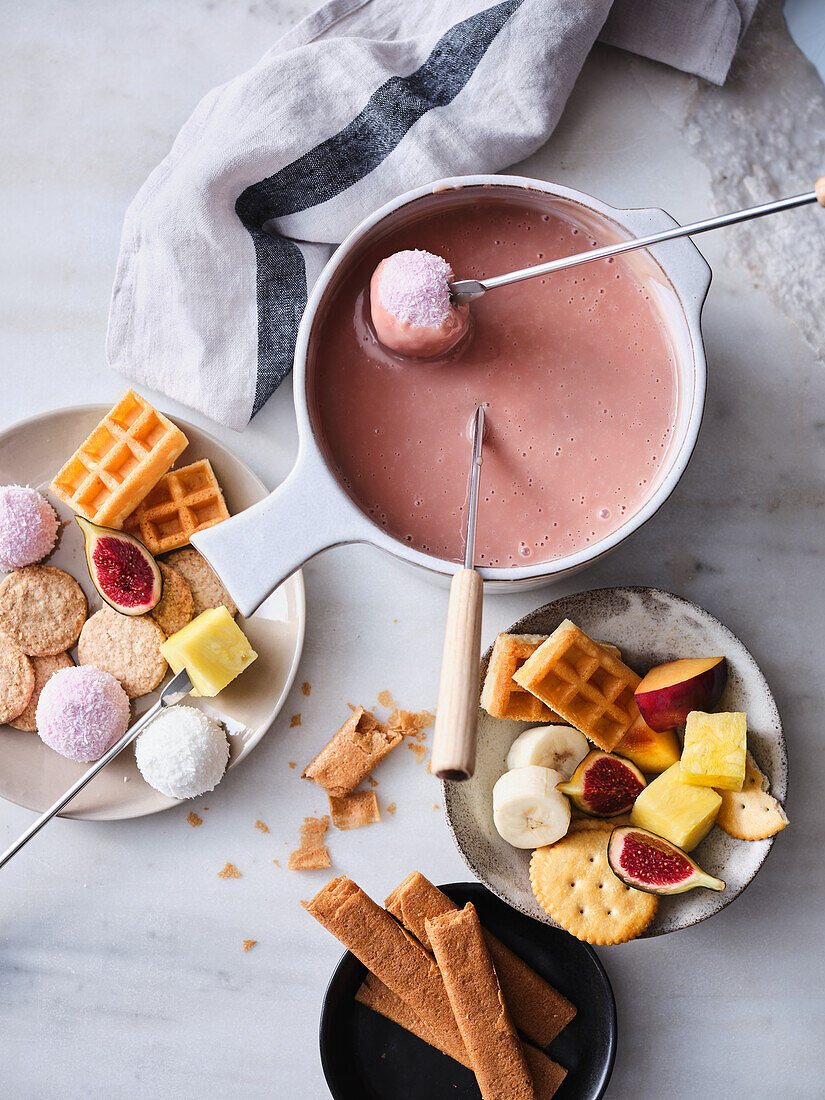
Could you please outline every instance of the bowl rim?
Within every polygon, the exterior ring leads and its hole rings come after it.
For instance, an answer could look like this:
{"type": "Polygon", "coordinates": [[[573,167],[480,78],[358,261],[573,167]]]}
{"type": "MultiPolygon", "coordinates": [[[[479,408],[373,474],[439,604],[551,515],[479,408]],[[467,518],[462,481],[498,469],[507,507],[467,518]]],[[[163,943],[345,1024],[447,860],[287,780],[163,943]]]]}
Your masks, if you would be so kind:
{"type": "MultiPolygon", "coordinates": [[[[446,577],[461,569],[461,564],[414,549],[379,527],[344,489],[328,462],[314,428],[308,400],[309,349],[313,325],[328,286],[346,258],[386,217],[426,196],[475,187],[517,189],[537,192],[574,203],[612,223],[621,232],[631,237],[637,235],[628,223],[640,218],[660,216],[678,224],[668,212],[658,208],[617,208],[582,191],[532,177],[482,174],[450,177],[427,183],[393,198],[360,222],[335,250],[312,288],[300,323],[295,352],[294,400],[299,434],[299,451],[296,468],[308,462],[318,472],[319,463],[336,489],[350,532],[335,543],[358,541],[371,543],[410,563],[446,577]]],[[[553,579],[593,563],[619,546],[658,512],[676,488],[695,449],[705,409],[707,367],[701,321],[711,277],[711,268],[691,238],[681,238],[646,250],[676,296],[684,323],[693,367],[693,393],[682,440],[658,486],[641,507],[611,534],[576,552],[548,561],[505,567],[476,567],[484,580],[493,582],[553,579]],[[693,265],[697,274],[678,274],[678,264],[693,265]]]]}

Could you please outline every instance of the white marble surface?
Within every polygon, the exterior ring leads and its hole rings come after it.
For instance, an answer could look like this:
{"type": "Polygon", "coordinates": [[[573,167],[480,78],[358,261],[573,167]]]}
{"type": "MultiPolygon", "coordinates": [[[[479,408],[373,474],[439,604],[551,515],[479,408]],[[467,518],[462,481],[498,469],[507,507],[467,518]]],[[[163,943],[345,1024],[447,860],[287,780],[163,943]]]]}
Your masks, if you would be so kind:
{"type": "MultiPolygon", "coordinates": [[[[307,761],[354,701],[373,702],[382,688],[412,709],[435,704],[444,592],[367,548],[345,548],[323,555],[306,569],[309,617],[302,679],[314,687],[308,700],[298,688],[256,754],[204,800],[203,826],[192,830],[183,808],[129,824],[56,823],[1,873],[0,913],[0,1092],[9,1097],[323,1098],[316,1029],[323,990],[341,950],[297,904],[326,878],[283,869],[303,815],[323,808],[317,793],[287,763],[307,761]],[[231,859],[244,878],[222,881],[216,872],[231,859]],[[240,950],[245,937],[260,941],[247,955],[240,950]]],[[[678,491],[650,525],[600,565],[556,591],[624,582],[660,585],[697,601],[731,625],[763,664],[785,719],[791,766],[790,826],[747,894],[709,923],[665,938],[602,951],[619,1004],[619,1052],[610,1098],[820,1097],[825,1029],[822,684],[825,375],[813,349],[817,328],[799,324],[783,287],[789,251],[761,236],[753,265],[755,228],[703,239],[715,275],[704,319],[711,376],[707,412],[695,457],[678,491]]],[[[50,407],[114,399],[124,384],[107,370],[103,351],[108,295],[124,207],[201,94],[255,59],[309,5],[221,0],[145,0],[140,5],[89,0],[12,0],[3,11],[0,197],[4,226],[0,242],[0,428],[50,407]]],[[[772,2],[763,12],[727,89],[702,87],[688,77],[602,48],[590,59],[557,133],[521,170],[588,190],[618,205],[662,205],[684,221],[730,199],[729,182],[755,176],[762,159],[772,165],[771,186],[790,192],[807,188],[823,139],[822,89],[790,43],[772,2]]],[[[403,748],[381,768],[378,795],[399,808],[379,826],[331,838],[333,862],[380,898],[413,866],[440,882],[468,878],[437,809],[439,787],[403,748]]],[[[221,434],[271,485],[286,474],[297,446],[287,383],[243,435],[221,434]]],[[[484,640],[545,598],[550,592],[490,598],[485,609],[484,640]]],[[[819,242],[810,263],[821,262],[823,213],[792,213],[784,233],[819,242]]],[[[0,847],[32,819],[28,812],[1,804],[0,847]]],[[[806,309],[822,310],[822,282],[802,288],[806,309]]]]}

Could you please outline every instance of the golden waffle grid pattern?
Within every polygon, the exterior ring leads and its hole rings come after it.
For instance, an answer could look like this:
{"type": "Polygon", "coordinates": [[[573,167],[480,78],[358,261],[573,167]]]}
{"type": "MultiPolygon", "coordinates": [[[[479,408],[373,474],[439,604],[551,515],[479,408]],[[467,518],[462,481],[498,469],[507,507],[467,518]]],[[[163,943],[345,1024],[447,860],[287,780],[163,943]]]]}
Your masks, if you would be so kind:
{"type": "Polygon", "coordinates": [[[57,475],[51,485],[51,491],[76,512],[102,526],[118,527],[188,445],[187,437],[170,421],[134,391],[130,389],[101,421],[57,475]]]}
{"type": "Polygon", "coordinates": [[[481,705],[491,716],[509,720],[558,722],[560,716],[513,679],[515,673],[547,639],[547,635],[515,635],[502,633],[497,636],[489,662],[481,697],[481,705]]]}
{"type": "Polygon", "coordinates": [[[565,620],[521,668],[515,674],[515,679],[605,751],[611,751],[628,730],[638,713],[634,692],[641,679],[602,645],[592,639],[569,620],[565,620]]]}
{"type": "Polygon", "coordinates": [[[219,484],[208,459],[202,459],[182,468],[167,472],[125,521],[124,530],[139,537],[153,555],[157,555],[180,548],[188,544],[192,535],[229,518],[229,513],[219,484]]]}

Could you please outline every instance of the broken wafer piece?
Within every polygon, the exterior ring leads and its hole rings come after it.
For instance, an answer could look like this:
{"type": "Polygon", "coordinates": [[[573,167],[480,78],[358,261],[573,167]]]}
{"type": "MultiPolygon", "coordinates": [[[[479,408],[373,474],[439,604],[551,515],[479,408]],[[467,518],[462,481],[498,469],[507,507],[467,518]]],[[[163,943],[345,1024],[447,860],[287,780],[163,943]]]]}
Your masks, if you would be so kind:
{"type": "Polygon", "coordinates": [[[560,720],[557,714],[513,679],[515,673],[546,640],[546,635],[517,635],[502,633],[497,636],[490,658],[481,695],[480,706],[494,717],[512,720],[552,722],[560,720]]]}
{"type": "Polygon", "coordinates": [[[380,821],[380,814],[376,796],[374,790],[355,791],[354,793],[342,797],[328,796],[331,817],[334,827],[341,830],[356,828],[380,821]]]}
{"type": "Polygon", "coordinates": [[[507,1008],[474,906],[470,902],[461,910],[446,913],[426,922],[426,930],[461,1034],[470,1057],[483,1100],[535,1100],[536,1093],[522,1046],[507,1008]]]}
{"type": "Polygon", "coordinates": [[[517,683],[530,692],[605,751],[611,751],[628,730],[639,713],[633,692],[641,679],[603,645],[595,641],[569,620],[565,620],[513,675],[517,683]]]}
{"type": "Polygon", "coordinates": [[[342,876],[331,880],[304,908],[344,945],[364,966],[413,1009],[430,1031],[438,1036],[446,1052],[463,1064],[467,1053],[438,967],[430,954],[399,925],[390,914],[379,906],[351,880],[342,876]]]}
{"type": "Polygon", "coordinates": [[[317,782],[330,796],[341,797],[350,794],[404,737],[399,731],[390,729],[362,707],[358,707],[304,771],[302,777],[317,782]]]}
{"type": "MultiPolygon", "coordinates": [[[[540,1047],[546,1047],[576,1015],[576,1007],[485,928],[484,937],[494,963],[503,994],[517,1028],[540,1047]]],[[[431,948],[426,929],[426,921],[459,909],[453,901],[419,872],[415,870],[386,899],[386,907],[427,949],[431,948]]]]}
{"type": "Polygon", "coordinates": [[[55,477],[50,487],[55,496],[81,515],[99,525],[118,529],[188,445],[187,436],[134,390],[130,389],[104,417],[55,477]]]}
{"type": "MultiPolygon", "coordinates": [[[[357,1001],[393,1022],[443,1053],[447,1054],[437,1036],[432,1033],[410,1007],[383,984],[376,976],[369,972],[356,994],[357,1001]]],[[[524,1053],[533,1079],[537,1100],[550,1100],[564,1079],[567,1071],[556,1063],[543,1052],[530,1044],[523,1044],[524,1053]]],[[[469,1055],[465,1055],[465,1059],[460,1063],[472,1071],[469,1055]]]]}
{"type": "Polygon", "coordinates": [[[139,538],[154,556],[187,546],[192,536],[230,517],[221,488],[208,459],[202,459],[164,474],[131,514],[124,520],[123,529],[139,538]]]}
{"type": "Polygon", "coordinates": [[[319,818],[310,816],[305,818],[299,832],[299,847],[288,858],[288,870],[316,870],[330,867],[330,856],[324,842],[329,826],[329,817],[325,815],[319,818]]]}
{"type": "Polygon", "coordinates": [[[715,823],[732,837],[745,840],[755,840],[766,839],[775,835],[789,823],[788,817],[778,800],[769,793],[769,781],[760,770],[749,750],[746,755],[746,766],[744,783],[741,791],[718,790],[722,803],[715,823]]]}

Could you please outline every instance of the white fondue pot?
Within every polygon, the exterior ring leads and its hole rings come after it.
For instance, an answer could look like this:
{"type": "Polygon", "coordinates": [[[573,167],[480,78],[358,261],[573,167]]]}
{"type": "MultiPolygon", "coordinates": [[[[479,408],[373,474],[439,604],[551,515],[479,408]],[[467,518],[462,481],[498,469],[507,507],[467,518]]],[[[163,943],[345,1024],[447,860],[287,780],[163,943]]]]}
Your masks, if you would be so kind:
{"type": "MultiPolygon", "coordinates": [[[[495,191],[549,196],[555,206],[589,228],[601,243],[607,244],[664,230],[678,223],[660,209],[618,210],[581,192],[538,180],[513,176],[487,175],[450,178],[418,188],[394,199],[363,221],[335,251],[312,291],[299,329],[294,364],[294,397],[299,433],[298,461],[284,482],[265,499],[234,517],[195,536],[191,540],[216,571],[244,616],[248,616],[271,592],[304,563],[326,548],[358,541],[371,544],[435,576],[449,578],[460,565],[412,548],[373,521],[348,493],[328,461],[312,411],[311,349],[319,312],[342,264],[374,237],[416,215],[417,204],[462,204],[495,191]]],[[[488,590],[539,586],[571,574],[611,551],[651,518],[673,491],[688,463],[698,435],[705,400],[706,366],[701,330],[701,310],[710,283],[711,271],[693,242],[685,237],[631,253],[637,276],[645,281],[650,298],[670,336],[675,358],[678,400],[673,438],[657,481],[643,505],[612,533],[578,551],[553,560],[515,566],[479,569],[488,590]]]]}

